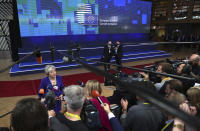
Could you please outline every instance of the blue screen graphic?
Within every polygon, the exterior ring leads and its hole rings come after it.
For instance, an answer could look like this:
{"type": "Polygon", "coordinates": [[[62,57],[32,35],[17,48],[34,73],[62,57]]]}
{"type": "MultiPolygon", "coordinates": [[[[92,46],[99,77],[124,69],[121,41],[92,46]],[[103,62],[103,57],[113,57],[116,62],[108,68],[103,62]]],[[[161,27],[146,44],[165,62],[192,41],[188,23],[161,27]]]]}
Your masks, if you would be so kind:
{"type": "Polygon", "coordinates": [[[95,34],[118,33],[149,33],[150,26],[151,10],[151,2],[142,1],[136,0],[17,0],[18,13],[20,26],[21,37],[34,36],[46,36],[69,35],[95,34]]]}

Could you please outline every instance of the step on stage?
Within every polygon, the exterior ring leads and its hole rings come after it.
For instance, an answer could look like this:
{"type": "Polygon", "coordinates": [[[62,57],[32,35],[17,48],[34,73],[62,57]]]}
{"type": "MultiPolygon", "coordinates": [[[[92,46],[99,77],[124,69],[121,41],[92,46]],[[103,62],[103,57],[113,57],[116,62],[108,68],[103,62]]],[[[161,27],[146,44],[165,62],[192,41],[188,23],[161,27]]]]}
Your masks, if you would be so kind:
{"type": "MultiPolygon", "coordinates": [[[[51,58],[50,51],[41,51],[43,59],[42,64],[38,64],[34,55],[30,57],[24,61],[14,66],[10,69],[10,75],[12,76],[19,75],[36,73],[40,72],[40,73],[44,71],[44,66],[50,64],[55,66],[57,70],[68,69],[77,68],[81,66],[73,61],[69,63],[68,61],[67,63],[63,61],[63,56],[58,53],[55,53],[55,59],[52,63],[51,58]]],[[[136,43],[138,44],[132,43],[123,43],[123,54],[122,63],[125,62],[129,62],[142,60],[149,59],[159,58],[168,57],[172,55],[163,51],[157,50],[157,44],[152,42],[150,43],[136,43]]],[[[84,57],[84,58],[89,60],[93,60],[94,62],[88,62],[88,64],[89,64],[97,66],[96,62],[95,61],[100,61],[102,57],[104,47],[102,46],[98,46],[100,47],[96,47],[82,48],[80,52],[80,57],[84,57]]],[[[22,52],[24,53],[19,53],[19,57],[21,58],[26,55],[33,53],[31,52],[22,52]]],[[[65,50],[57,50],[62,53],[66,53],[67,49],[65,50]]],[[[115,62],[114,58],[112,58],[111,62],[113,63],[115,62]]]]}

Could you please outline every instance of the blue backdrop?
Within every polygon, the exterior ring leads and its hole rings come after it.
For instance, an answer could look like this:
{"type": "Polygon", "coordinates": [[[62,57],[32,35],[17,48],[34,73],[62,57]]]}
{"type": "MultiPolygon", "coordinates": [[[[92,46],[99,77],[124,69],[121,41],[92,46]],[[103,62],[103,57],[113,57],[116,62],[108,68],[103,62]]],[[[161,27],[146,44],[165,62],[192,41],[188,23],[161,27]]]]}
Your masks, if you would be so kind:
{"type": "Polygon", "coordinates": [[[148,40],[148,35],[150,27],[151,9],[152,4],[149,2],[137,0],[17,0],[18,14],[19,17],[20,31],[22,39],[22,49],[20,49],[20,52],[32,51],[35,46],[41,47],[41,50],[48,50],[51,42],[57,49],[67,49],[70,41],[73,41],[83,46],[83,47],[90,46],[94,46],[103,45],[109,40],[115,41],[119,40],[123,42],[131,42],[144,41],[148,40]]]}

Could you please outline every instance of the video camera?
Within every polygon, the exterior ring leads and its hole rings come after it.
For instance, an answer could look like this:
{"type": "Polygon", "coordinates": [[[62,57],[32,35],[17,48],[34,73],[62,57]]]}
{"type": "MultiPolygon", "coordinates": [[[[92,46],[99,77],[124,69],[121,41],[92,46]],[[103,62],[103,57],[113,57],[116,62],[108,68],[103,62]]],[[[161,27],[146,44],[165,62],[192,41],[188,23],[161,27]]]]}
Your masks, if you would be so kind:
{"type": "MultiPolygon", "coordinates": [[[[155,83],[162,81],[161,80],[158,76],[157,78],[157,75],[155,73],[151,73],[145,72],[145,73],[149,74],[149,80],[155,83]]],[[[138,72],[134,72],[132,76],[133,78],[131,79],[138,81],[143,81],[144,79],[142,75],[138,72]]],[[[156,65],[158,64],[151,64],[153,65],[145,66],[144,68],[145,70],[149,70],[150,72],[153,71],[151,72],[156,72],[158,66],[156,65]]]]}
{"type": "MultiPolygon", "coordinates": [[[[187,59],[179,59],[173,60],[167,59],[163,61],[159,61],[155,62],[156,63],[149,66],[146,66],[143,68],[153,72],[156,72],[157,69],[159,64],[162,63],[169,63],[171,66],[172,70],[171,74],[172,74],[176,75],[177,73],[177,67],[178,69],[179,65],[184,64],[191,64],[189,60],[187,59]]],[[[155,83],[157,83],[161,82],[161,78],[160,77],[156,77],[158,76],[154,73],[149,73],[149,80],[155,83]]]]}
{"type": "Polygon", "coordinates": [[[179,65],[183,64],[187,64],[191,65],[191,62],[187,59],[180,59],[174,60],[166,59],[166,62],[172,65],[172,70],[173,74],[176,74],[177,70],[177,69],[179,66],[179,65]]]}
{"type": "MultiPolygon", "coordinates": [[[[112,73],[113,76],[117,78],[126,78],[129,76],[125,73],[120,71],[114,71],[116,72],[112,73]]],[[[104,85],[107,86],[116,86],[115,82],[110,79],[106,77],[104,79],[104,85]]]]}

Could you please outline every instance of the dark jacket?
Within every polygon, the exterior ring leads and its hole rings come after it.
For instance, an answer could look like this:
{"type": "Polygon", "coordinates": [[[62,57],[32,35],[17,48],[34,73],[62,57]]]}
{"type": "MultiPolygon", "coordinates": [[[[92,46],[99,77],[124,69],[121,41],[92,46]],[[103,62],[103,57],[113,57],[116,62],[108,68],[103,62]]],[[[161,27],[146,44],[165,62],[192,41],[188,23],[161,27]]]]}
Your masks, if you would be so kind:
{"type": "Polygon", "coordinates": [[[55,117],[51,117],[50,120],[50,128],[54,131],[71,131],[67,126],[62,123],[55,117]]]}
{"type": "Polygon", "coordinates": [[[119,58],[123,57],[123,52],[122,48],[123,48],[121,44],[120,43],[119,47],[115,46],[114,51],[115,56],[119,57],[119,58]]]}
{"type": "Polygon", "coordinates": [[[110,119],[110,121],[112,128],[113,131],[124,131],[124,130],[120,124],[117,118],[115,117],[114,117],[110,119]]]}
{"type": "Polygon", "coordinates": [[[103,52],[103,56],[106,58],[106,57],[112,57],[114,53],[114,49],[113,46],[111,45],[111,48],[109,50],[108,45],[106,45],[104,46],[104,52],[103,52]],[[110,50],[110,51],[109,51],[110,50]]]}
{"type": "Polygon", "coordinates": [[[157,108],[148,103],[145,103],[141,102],[137,105],[133,105],[135,106],[130,107],[127,114],[123,114],[121,117],[122,126],[126,129],[130,129],[132,131],[160,131],[162,128],[165,121],[165,118],[162,112],[157,108]]]}
{"type": "Polygon", "coordinates": [[[66,126],[72,131],[90,131],[87,127],[83,122],[82,120],[74,121],[72,121],[68,119],[64,116],[65,115],[61,113],[57,113],[56,116],[56,117],[60,122],[66,126]]]}

